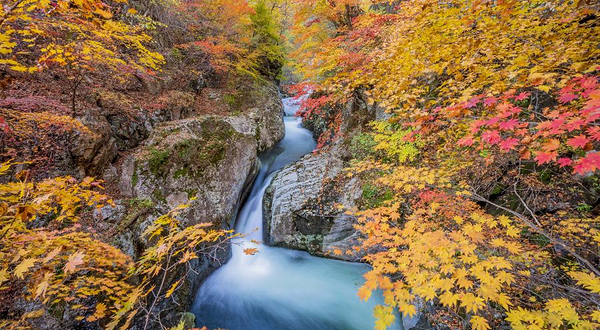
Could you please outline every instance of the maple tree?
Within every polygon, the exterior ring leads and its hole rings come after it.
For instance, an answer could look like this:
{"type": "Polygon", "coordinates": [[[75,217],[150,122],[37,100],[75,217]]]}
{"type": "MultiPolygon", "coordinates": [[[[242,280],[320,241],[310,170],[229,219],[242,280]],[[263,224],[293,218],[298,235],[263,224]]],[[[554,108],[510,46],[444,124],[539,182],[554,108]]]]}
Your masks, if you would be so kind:
{"type": "MultiPolygon", "coordinates": [[[[145,231],[146,238],[155,240],[136,263],[117,248],[101,241],[98,236],[85,230],[85,225],[81,224],[86,208],[100,208],[113,202],[97,191],[102,184],[89,177],[81,181],[68,177],[61,177],[38,182],[31,181],[26,171],[16,174],[18,180],[0,184],[0,222],[2,226],[0,256],[0,290],[12,292],[15,298],[39,302],[39,309],[0,320],[3,328],[19,328],[26,325],[31,320],[44,316],[49,308],[68,308],[75,316],[75,320],[96,324],[109,329],[128,329],[136,316],[143,319],[144,328],[159,321],[160,314],[154,309],[160,301],[171,299],[174,293],[186,284],[186,278],[193,269],[190,262],[201,257],[214,258],[214,254],[225,247],[225,243],[231,236],[231,231],[216,230],[205,224],[182,228],[175,217],[188,205],[181,205],[167,214],[157,218],[145,231]],[[169,288],[165,287],[167,274],[179,276],[169,288]],[[33,222],[47,222],[35,226],[33,222]]],[[[11,166],[18,165],[4,162],[0,168],[0,175],[6,176],[11,166]]]]}
{"type": "Polygon", "coordinates": [[[373,123],[366,133],[353,139],[354,148],[365,148],[347,174],[360,176],[382,191],[394,192],[386,200],[349,212],[357,216],[356,229],[365,235],[361,245],[343,253],[367,253],[365,260],[373,265],[358,296],[367,300],[376,288],[384,292],[385,305],[375,308],[376,328],[383,329],[396,321],[396,311],[411,316],[422,310],[434,325],[440,324],[454,328],[488,329],[509,326],[516,329],[537,328],[591,329],[598,327],[598,245],[600,241],[598,221],[585,202],[595,203],[597,191],[598,150],[597,129],[599,116],[597,7],[586,1],[445,1],[339,1],[296,1],[296,20],[293,32],[297,49],[293,54],[298,70],[311,80],[310,96],[300,111],[307,121],[324,120],[329,128],[320,138],[341,139],[339,111],[347,102],[365,99],[368,107],[383,109],[391,118],[373,123]],[[356,6],[350,20],[343,21],[344,11],[334,4],[356,6]]]}
{"type": "Polygon", "coordinates": [[[266,1],[261,0],[253,3],[243,0],[227,1],[221,0],[215,1],[196,0],[177,2],[180,8],[190,21],[204,21],[202,25],[190,24],[190,29],[195,32],[198,37],[177,45],[175,47],[191,54],[204,53],[208,54],[210,63],[218,73],[240,74],[259,79],[263,77],[272,78],[277,78],[284,60],[282,45],[279,26],[280,22],[276,20],[274,13],[269,8],[266,1]]]}
{"type": "Polygon", "coordinates": [[[71,111],[75,117],[77,90],[90,72],[102,70],[114,73],[139,72],[148,72],[159,69],[164,61],[163,56],[148,49],[145,45],[150,41],[150,37],[144,33],[144,27],[113,19],[115,12],[121,15],[135,15],[134,9],[124,13],[126,0],[117,0],[115,7],[98,0],[73,1],[69,0],[49,1],[16,0],[9,2],[2,8],[0,22],[0,65],[17,72],[33,72],[50,68],[57,72],[63,71],[70,83],[71,95],[71,111]]]}

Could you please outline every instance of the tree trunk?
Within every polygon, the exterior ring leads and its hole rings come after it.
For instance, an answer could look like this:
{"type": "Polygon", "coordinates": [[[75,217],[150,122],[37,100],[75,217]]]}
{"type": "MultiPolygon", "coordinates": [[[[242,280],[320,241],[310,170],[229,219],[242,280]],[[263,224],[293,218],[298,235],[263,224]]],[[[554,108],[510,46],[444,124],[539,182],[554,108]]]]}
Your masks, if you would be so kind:
{"type": "Polygon", "coordinates": [[[82,78],[76,78],[76,79],[72,85],[71,91],[72,89],[71,96],[71,102],[72,118],[75,118],[77,113],[76,112],[76,102],[77,90],[82,80],[82,78]]]}

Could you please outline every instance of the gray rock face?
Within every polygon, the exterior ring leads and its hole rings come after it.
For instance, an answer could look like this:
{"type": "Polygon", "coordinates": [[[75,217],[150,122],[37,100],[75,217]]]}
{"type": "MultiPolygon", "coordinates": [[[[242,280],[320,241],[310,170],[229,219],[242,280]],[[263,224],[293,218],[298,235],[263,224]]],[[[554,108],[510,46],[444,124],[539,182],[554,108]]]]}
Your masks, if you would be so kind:
{"type": "Polygon", "coordinates": [[[344,193],[340,193],[330,185],[335,185],[333,180],[341,174],[345,164],[333,152],[324,152],[319,154],[311,154],[304,157],[299,161],[284,168],[275,176],[266,191],[263,204],[265,221],[264,230],[265,240],[268,244],[307,251],[315,255],[332,257],[346,260],[357,261],[362,256],[345,254],[335,255],[334,250],[344,251],[351,248],[355,244],[358,237],[353,227],[355,222],[354,218],[334,209],[318,208],[324,202],[320,199],[328,199],[327,204],[332,205],[338,203],[347,207],[355,206],[355,202],[361,197],[362,189],[358,179],[350,180],[344,183],[341,189],[344,193]]]}
{"type": "Polygon", "coordinates": [[[342,205],[344,209],[356,207],[362,196],[362,182],[359,178],[345,179],[342,170],[347,166],[346,161],[351,157],[347,145],[352,136],[361,131],[366,124],[377,117],[378,105],[369,106],[365,100],[366,96],[359,92],[342,110],[341,130],[346,138],[341,138],[326,150],[306,156],[297,162],[282,169],[273,179],[265,194],[264,201],[264,237],[268,244],[303,250],[315,255],[332,257],[357,262],[363,255],[353,253],[349,254],[345,252],[355,246],[359,237],[354,229],[355,219],[337,209],[336,205],[342,205]],[[335,254],[334,250],[342,251],[341,255],[335,254]]]}
{"type": "Polygon", "coordinates": [[[321,154],[309,154],[298,161],[283,168],[273,179],[266,191],[263,204],[265,221],[264,232],[265,239],[268,244],[294,247],[296,228],[293,218],[296,212],[300,210],[309,199],[316,198],[321,190],[323,177],[332,178],[342,170],[342,163],[328,153],[321,154]]]}
{"type": "MultiPolygon", "coordinates": [[[[127,206],[125,211],[120,207],[98,211],[97,216],[109,222],[112,216],[118,218],[120,231],[113,243],[136,259],[149,244],[142,236],[146,228],[159,216],[182,204],[191,205],[177,216],[181,224],[185,227],[201,223],[211,223],[218,229],[233,229],[235,217],[242,200],[248,192],[259,168],[258,153],[272,146],[284,136],[282,104],[276,93],[265,95],[263,104],[236,116],[203,115],[169,122],[154,128],[141,146],[121,160],[117,168],[109,167],[105,173],[105,179],[116,181],[122,198],[117,204],[127,206]]],[[[202,257],[193,261],[192,266],[195,272],[175,295],[179,305],[162,319],[174,325],[179,321],[179,312],[186,312],[195,293],[204,279],[226,262],[231,252],[226,249],[214,258],[202,257]]],[[[173,273],[173,282],[178,277],[173,273]]]]}
{"type": "Polygon", "coordinates": [[[274,85],[268,85],[263,87],[260,98],[254,102],[258,105],[246,111],[249,117],[255,124],[255,133],[258,143],[258,151],[261,152],[273,146],[285,136],[285,129],[283,121],[283,105],[279,95],[278,91],[274,85]]]}
{"type": "MultiPolygon", "coordinates": [[[[244,189],[254,177],[258,168],[257,157],[257,142],[251,129],[252,125],[247,118],[227,118],[215,116],[202,116],[173,122],[156,129],[140,150],[126,158],[123,163],[120,181],[120,191],[132,199],[152,201],[154,213],[162,214],[179,205],[189,202],[191,205],[182,216],[182,226],[190,226],[202,222],[210,222],[221,228],[233,228],[232,221],[240,202],[244,189]]],[[[146,227],[141,225],[141,232],[146,227]]]]}
{"type": "Polygon", "coordinates": [[[75,165],[81,176],[89,175],[94,176],[100,174],[103,169],[117,156],[117,147],[115,138],[112,136],[111,127],[109,123],[104,116],[88,114],[80,119],[83,124],[88,128],[88,132],[82,132],[75,137],[70,149],[70,153],[74,160],[75,165]]]}

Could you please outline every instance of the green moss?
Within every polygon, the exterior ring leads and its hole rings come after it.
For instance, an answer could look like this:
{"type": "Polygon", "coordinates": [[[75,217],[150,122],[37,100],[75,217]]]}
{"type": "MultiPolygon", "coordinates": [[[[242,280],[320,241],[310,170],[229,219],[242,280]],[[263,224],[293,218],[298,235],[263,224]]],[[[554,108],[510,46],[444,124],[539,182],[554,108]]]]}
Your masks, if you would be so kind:
{"type": "Polygon", "coordinates": [[[233,113],[233,115],[237,115],[241,113],[244,108],[248,107],[248,105],[252,104],[252,97],[248,95],[242,90],[238,90],[231,94],[227,94],[223,96],[223,100],[233,113]]]}
{"type": "Polygon", "coordinates": [[[350,150],[354,159],[360,160],[364,160],[364,159],[375,155],[375,147],[377,144],[372,135],[364,133],[360,133],[352,137],[350,144],[350,150]]]}
{"type": "Polygon", "coordinates": [[[362,203],[365,208],[373,208],[381,206],[385,202],[393,198],[393,192],[387,189],[384,189],[370,183],[368,183],[363,186],[362,195],[362,203]]]}
{"type": "Polygon", "coordinates": [[[576,206],[576,210],[580,212],[588,212],[592,210],[594,208],[583,201],[576,206]]]}
{"type": "Polygon", "coordinates": [[[177,179],[182,177],[186,177],[190,176],[189,170],[188,167],[182,167],[174,172],[174,178],[177,179]]]}
{"type": "Polygon", "coordinates": [[[163,138],[163,139],[170,135],[175,134],[181,131],[181,128],[176,128],[172,130],[170,130],[166,129],[161,131],[160,134],[161,138],[163,138]]]}
{"type": "Polygon", "coordinates": [[[169,150],[160,150],[152,148],[149,153],[148,163],[150,171],[155,175],[159,175],[164,173],[167,165],[170,153],[169,150]]]}
{"type": "Polygon", "coordinates": [[[229,107],[234,108],[235,108],[237,103],[235,94],[228,94],[223,96],[223,100],[229,107]]]}
{"type": "Polygon", "coordinates": [[[184,325],[184,328],[187,329],[193,328],[195,325],[195,315],[191,313],[187,312],[183,313],[181,313],[181,321],[184,325]]]}
{"type": "Polygon", "coordinates": [[[217,165],[225,158],[233,139],[239,134],[229,124],[218,119],[212,120],[209,119],[201,123],[200,132],[200,137],[180,141],[164,150],[153,147],[148,152],[148,165],[150,173],[157,177],[163,177],[171,172],[174,178],[181,178],[185,177],[198,178],[203,177],[208,169],[217,165]]]}
{"type": "Polygon", "coordinates": [[[135,187],[139,180],[139,175],[137,171],[137,164],[135,164],[134,167],[134,169],[132,177],[132,186],[135,187]]]}
{"type": "Polygon", "coordinates": [[[150,199],[145,199],[133,198],[127,200],[126,204],[128,207],[127,212],[118,226],[118,232],[125,230],[137,220],[141,216],[152,209],[155,203],[150,199]]]}
{"type": "Polygon", "coordinates": [[[232,139],[236,133],[229,124],[221,122],[207,122],[202,123],[202,128],[201,139],[193,139],[181,141],[174,146],[173,158],[170,162],[176,166],[174,174],[174,178],[189,177],[198,178],[203,176],[208,168],[213,167],[221,162],[225,157],[232,139]]]}
{"type": "Polygon", "coordinates": [[[185,191],[187,194],[188,199],[190,199],[196,196],[197,196],[198,192],[198,190],[196,189],[186,189],[185,191]]]}
{"type": "Polygon", "coordinates": [[[152,193],[152,196],[155,201],[159,201],[165,203],[167,202],[165,197],[162,192],[159,188],[155,189],[154,189],[152,193]]]}
{"type": "Polygon", "coordinates": [[[493,195],[499,195],[504,191],[505,187],[504,185],[498,183],[498,184],[495,185],[490,194],[493,195]]]}
{"type": "Polygon", "coordinates": [[[538,173],[538,177],[541,182],[545,184],[550,184],[552,181],[552,172],[546,168],[538,173]]]}

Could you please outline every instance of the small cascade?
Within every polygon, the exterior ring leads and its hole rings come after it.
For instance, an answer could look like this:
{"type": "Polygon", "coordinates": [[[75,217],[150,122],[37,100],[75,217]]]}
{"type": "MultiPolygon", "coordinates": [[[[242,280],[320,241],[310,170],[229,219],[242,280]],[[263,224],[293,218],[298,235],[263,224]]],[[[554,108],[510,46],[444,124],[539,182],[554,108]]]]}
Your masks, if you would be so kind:
{"type": "Polygon", "coordinates": [[[301,118],[293,117],[299,106],[292,98],[284,99],[286,136],[278,145],[261,156],[261,168],[249,197],[239,213],[236,223],[236,230],[247,236],[234,240],[232,259],[209,277],[198,292],[191,312],[195,314],[197,326],[235,330],[298,330],[302,329],[325,330],[366,330],[374,328],[373,308],[382,302],[382,297],[375,295],[367,302],[361,301],[356,294],[363,281],[362,275],[369,269],[367,265],[314,257],[305,252],[261,245],[263,220],[262,203],[264,193],[274,175],[280,169],[314,150],[316,144],[310,132],[301,126],[301,118]],[[260,251],[254,255],[247,255],[242,251],[247,248],[256,248],[260,251]]]}

